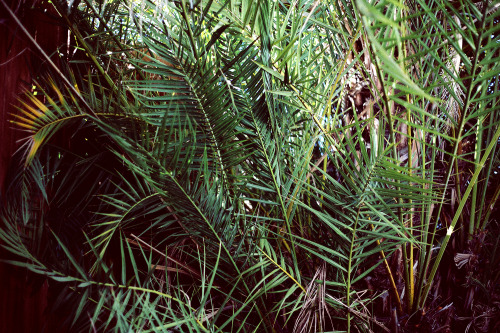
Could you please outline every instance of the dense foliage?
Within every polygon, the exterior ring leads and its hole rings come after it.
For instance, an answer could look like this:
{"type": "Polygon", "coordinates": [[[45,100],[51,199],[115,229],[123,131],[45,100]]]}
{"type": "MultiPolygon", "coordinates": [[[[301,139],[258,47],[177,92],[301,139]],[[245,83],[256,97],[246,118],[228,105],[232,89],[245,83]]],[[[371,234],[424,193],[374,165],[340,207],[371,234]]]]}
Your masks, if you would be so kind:
{"type": "Polygon", "coordinates": [[[16,256],[8,260],[59,282],[62,296],[57,300],[71,312],[72,331],[167,332],[283,332],[376,331],[494,330],[500,327],[499,223],[496,205],[499,196],[500,74],[499,4],[494,2],[430,0],[401,1],[261,1],[241,0],[155,1],[85,0],[52,2],[71,33],[71,49],[64,56],[68,66],[40,76],[23,101],[13,123],[28,133],[21,153],[13,162],[6,194],[2,201],[2,244],[16,256]]]}

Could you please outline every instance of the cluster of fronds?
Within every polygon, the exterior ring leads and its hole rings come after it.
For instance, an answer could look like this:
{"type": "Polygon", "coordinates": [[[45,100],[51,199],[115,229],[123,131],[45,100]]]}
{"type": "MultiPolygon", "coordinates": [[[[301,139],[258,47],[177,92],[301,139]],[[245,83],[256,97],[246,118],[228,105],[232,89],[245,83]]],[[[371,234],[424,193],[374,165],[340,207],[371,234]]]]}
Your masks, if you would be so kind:
{"type": "Polygon", "coordinates": [[[491,313],[498,313],[498,265],[500,256],[491,230],[499,229],[495,205],[500,194],[498,140],[500,135],[499,88],[500,61],[498,4],[418,0],[413,2],[341,1],[95,1],[85,0],[68,7],[66,1],[54,4],[70,30],[75,60],[37,83],[35,91],[27,92],[13,123],[28,132],[22,157],[15,161],[2,206],[1,242],[16,256],[8,260],[64,284],[72,316],[69,320],[74,331],[318,332],[340,330],[379,331],[398,326],[409,330],[416,325],[461,325],[460,319],[450,324],[435,312],[449,290],[464,289],[451,308],[463,318],[475,316],[474,293],[489,287],[491,299],[482,305],[491,313]],[[457,276],[454,286],[439,282],[451,275],[457,276]]]}

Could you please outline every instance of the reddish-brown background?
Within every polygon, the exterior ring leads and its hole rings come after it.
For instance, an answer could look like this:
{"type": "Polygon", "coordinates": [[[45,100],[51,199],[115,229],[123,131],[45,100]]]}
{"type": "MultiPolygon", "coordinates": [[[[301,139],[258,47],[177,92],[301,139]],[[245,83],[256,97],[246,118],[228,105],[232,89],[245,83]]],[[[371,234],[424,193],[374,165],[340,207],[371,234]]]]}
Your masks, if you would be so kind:
{"type": "MultiPolygon", "coordinates": [[[[29,88],[34,77],[48,66],[35,50],[30,42],[11,18],[0,2],[0,190],[4,193],[5,178],[11,157],[19,146],[19,140],[23,138],[23,133],[13,128],[10,122],[12,115],[16,110],[17,99],[24,88],[29,88]]],[[[0,332],[6,333],[13,332],[19,333],[26,332],[59,332],[64,331],[60,324],[62,318],[57,318],[58,314],[48,314],[47,307],[50,297],[52,282],[42,277],[31,274],[25,270],[0,262],[0,332]]],[[[12,9],[41,47],[49,54],[53,54],[60,46],[64,48],[68,38],[68,31],[59,21],[57,17],[46,1],[28,0],[3,0],[12,9]]],[[[9,254],[2,248],[0,254],[1,259],[9,258],[9,254]]],[[[59,57],[52,57],[56,62],[59,57]]]]}

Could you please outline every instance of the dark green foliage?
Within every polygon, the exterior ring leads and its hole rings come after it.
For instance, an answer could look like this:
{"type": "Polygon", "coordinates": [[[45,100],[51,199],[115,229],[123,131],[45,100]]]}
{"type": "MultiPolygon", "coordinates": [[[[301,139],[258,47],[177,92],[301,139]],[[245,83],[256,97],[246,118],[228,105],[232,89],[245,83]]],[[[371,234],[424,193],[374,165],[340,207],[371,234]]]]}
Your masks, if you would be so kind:
{"type": "Polygon", "coordinates": [[[475,313],[470,301],[476,291],[493,294],[484,305],[492,312],[500,310],[492,298],[497,297],[499,272],[477,268],[498,263],[499,249],[491,232],[499,228],[495,215],[498,196],[498,139],[500,135],[498,104],[498,6],[491,3],[461,3],[460,9],[445,1],[406,3],[311,1],[285,2],[217,1],[190,2],[84,1],[68,10],[65,2],[55,3],[80,48],[87,53],[86,60],[62,69],[75,91],[51,74],[39,81],[35,92],[28,93],[15,123],[29,132],[23,158],[18,156],[2,206],[3,227],[0,233],[4,246],[16,257],[10,261],[62,283],[61,303],[69,304],[73,331],[254,332],[319,332],[336,330],[385,331],[390,325],[390,308],[397,307],[400,327],[408,330],[424,322],[435,328],[447,320],[436,313],[450,287],[436,282],[467,269],[466,289],[454,302],[462,301],[461,317],[475,313]]]}

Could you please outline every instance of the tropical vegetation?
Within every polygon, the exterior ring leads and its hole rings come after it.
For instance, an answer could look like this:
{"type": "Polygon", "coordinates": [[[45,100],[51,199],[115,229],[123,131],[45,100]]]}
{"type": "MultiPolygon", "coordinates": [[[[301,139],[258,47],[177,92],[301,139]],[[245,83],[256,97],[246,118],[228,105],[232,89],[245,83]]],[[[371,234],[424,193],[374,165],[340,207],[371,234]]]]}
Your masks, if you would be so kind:
{"type": "MultiPolygon", "coordinates": [[[[41,74],[22,98],[12,123],[26,133],[26,139],[14,158],[2,202],[1,244],[13,254],[4,260],[49,278],[60,287],[60,296],[52,306],[69,308],[71,331],[164,332],[191,332],[466,331],[486,332],[500,329],[500,227],[498,218],[500,109],[500,5],[495,1],[385,0],[271,1],[233,0],[130,1],[112,0],[52,1],[62,22],[70,30],[70,52],[60,55],[65,65],[41,74]]],[[[48,62],[52,55],[39,52],[48,62]]]]}

